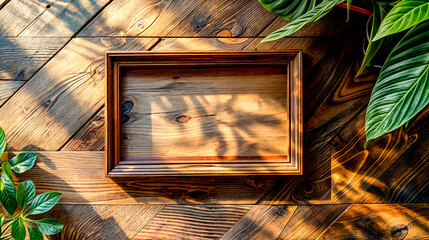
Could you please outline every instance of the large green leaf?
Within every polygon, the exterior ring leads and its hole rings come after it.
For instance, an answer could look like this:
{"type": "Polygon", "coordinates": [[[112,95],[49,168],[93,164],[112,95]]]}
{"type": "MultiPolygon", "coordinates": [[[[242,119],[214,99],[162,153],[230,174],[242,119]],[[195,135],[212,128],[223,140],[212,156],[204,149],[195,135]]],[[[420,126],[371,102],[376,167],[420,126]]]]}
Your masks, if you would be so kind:
{"type": "Polygon", "coordinates": [[[384,38],[373,42],[372,40],[378,29],[382,21],[388,12],[391,7],[392,6],[388,3],[384,2],[375,2],[373,7],[374,11],[373,12],[372,23],[370,40],[367,48],[365,54],[362,64],[357,74],[358,76],[362,73],[366,66],[368,66],[370,62],[376,54],[380,48],[383,43],[384,38]]]}
{"type": "Polygon", "coordinates": [[[36,196],[32,203],[31,203],[28,214],[30,215],[34,215],[44,213],[50,210],[60,199],[62,195],[63,194],[56,192],[46,192],[36,196]]]}
{"type": "Polygon", "coordinates": [[[11,166],[8,162],[4,162],[2,165],[2,169],[0,187],[0,200],[2,204],[5,208],[11,217],[15,212],[17,207],[16,196],[16,190],[14,185],[12,172],[11,167],[11,166]]]}
{"type": "Polygon", "coordinates": [[[43,235],[37,227],[29,227],[27,228],[29,233],[30,239],[31,240],[42,240],[44,239],[43,235]]]}
{"type": "Polygon", "coordinates": [[[12,222],[11,233],[13,239],[18,240],[25,240],[26,234],[25,222],[24,221],[22,218],[17,218],[12,222]]]}
{"type": "Polygon", "coordinates": [[[386,36],[403,31],[412,27],[424,21],[429,19],[429,0],[402,0],[394,6],[384,19],[373,40],[376,41],[386,36]]]}
{"type": "Polygon", "coordinates": [[[319,20],[321,18],[329,12],[336,5],[345,1],[346,0],[325,0],[319,4],[314,8],[307,12],[303,15],[279,29],[270,34],[261,41],[261,43],[264,42],[277,40],[284,37],[294,33],[304,26],[305,24],[319,20]]]}
{"type": "Polygon", "coordinates": [[[291,21],[299,17],[308,11],[315,7],[316,0],[259,0],[262,6],[263,6],[269,11],[287,20],[291,21]]]}
{"type": "Polygon", "coordinates": [[[35,220],[27,219],[29,220],[36,223],[40,231],[41,232],[46,235],[51,235],[59,233],[62,229],[64,225],[63,224],[61,221],[53,219],[49,219],[35,220]]]}
{"type": "Polygon", "coordinates": [[[37,154],[35,153],[27,152],[24,152],[20,153],[16,156],[12,158],[9,162],[11,164],[12,168],[13,171],[17,173],[22,173],[32,168],[36,160],[37,156],[37,154]]]}
{"type": "Polygon", "coordinates": [[[36,190],[34,184],[31,180],[20,182],[17,188],[16,199],[18,203],[21,207],[23,209],[28,205],[29,205],[34,198],[35,196],[36,190]]]}
{"type": "Polygon", "coordinates": [[[365,148],[369,141],[383,135],[400,127],[414,116],[429,103],[429,20],[420,24],[408,32],[392,51],[385,63],[382,69],[375,86],[373,89],[367,111],[365,128],[366,128],[366,139],[365,148]]]}
{"type": "Polygon", "coordinates": [[[6,147],[7,142],[6,141],[6,136],[2,128],[0,126],[0,156],[2,155],[6,147]]]}

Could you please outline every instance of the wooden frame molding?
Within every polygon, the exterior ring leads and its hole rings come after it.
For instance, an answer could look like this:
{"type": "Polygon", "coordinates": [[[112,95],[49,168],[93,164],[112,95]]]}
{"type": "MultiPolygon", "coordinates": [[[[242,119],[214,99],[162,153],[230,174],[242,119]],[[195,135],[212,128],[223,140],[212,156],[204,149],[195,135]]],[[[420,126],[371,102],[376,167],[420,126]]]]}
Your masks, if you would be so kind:
{"type": "MultiPolygon", "coordinates": [[[[236,51],[192,52],[106,52],[106,108],[105,123],[106,135],[105,142],[106,176],[113,177],[164,176],[168,175],[199,176],[248,175],[301,175],[303,171],[302,167],[303,125],[302,100],[302,53],[297,50],[288,50],[284,51],[236,51]],[[205,68],[209,69],[226,69],[233,72],[235,68],[244,69],[265,69],[265,74],[269,77],[271,68],[281,69],[285,73],[281,76],[275,75],[276,79],[281,77],[287,91],[285,98],[287,103],[280,102],[286,106],[284,113],[288,116],[280,120],[284,122],[287,118],[287,126],[279,129],[287,129],[286,135],[288,140],[283,154],[253,154],[244,154],[243,156],[219,155],[214,156],[202,154],[201,156],[181,155],[171,155],[166,156],[158,155],[152,156],[145,154],[136,157],[122,156],[121,141],[125,145],[125,141],[121,139],[122,131],[121,116],[121,102],[125,96],[121,96],[123,91],[121,79],[126,71],[130,69],[137,71],[144,71],[138,76],[144,76],[145,71],[152,71],[151,75],[157,69],[165,68],[181,71],[185,69],[201,69],[196,71],[203,72],[205,68]]],[[[263,86],[266,84],[262,74],[260,78],[249,76],[235,87],[235,91],[243,91],[240,86],[249,81],[256,81],[263,86]]],[[[152,90],[139,85],[133,91],[144,89],[144,93],[137,93],[141,96],[152,91],[152,90]]],[[[140,80],[134,76],[135,81],[138,85],[140,80]]],[[[263,130],[256,129],[261,136],[263,130]]],[[[210,73],[206,73],[206,77],[210,79],[210,73]]],[[[211,94],[217,94],[216,90],[212,90],[211,94]]],[[[159,70],[161,74],[168,71],[159,70]]],[[[191,83],[185,83],[191,86],[196,86],[191,83]]],[[[268,134],[267,139],[271,139],[271,135],[268,134]]],[[[246,99],[241,101],[246,104],[246,99]]],[[[257,70],[251,70],[257,74],[257,70]]],[[[174,90],[168,89],[169,93],[174,90]]]]}

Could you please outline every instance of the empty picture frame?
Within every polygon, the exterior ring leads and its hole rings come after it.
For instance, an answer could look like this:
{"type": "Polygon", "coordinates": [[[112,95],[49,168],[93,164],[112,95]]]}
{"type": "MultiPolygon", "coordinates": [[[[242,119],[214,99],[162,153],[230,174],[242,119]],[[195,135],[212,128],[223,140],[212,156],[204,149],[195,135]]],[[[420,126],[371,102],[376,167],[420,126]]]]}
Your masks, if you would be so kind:
{"type": "Polygon", "coordinates": [[[106,176],[112,177],[163,176],[169,175],[182,176],[265,175],[302,175],[302,56],[300,50],[288,51],[232,51],[210,52],[106,52],[106,113],[105,118],[106,140],[105,146],[106,160],[106,176]]]}

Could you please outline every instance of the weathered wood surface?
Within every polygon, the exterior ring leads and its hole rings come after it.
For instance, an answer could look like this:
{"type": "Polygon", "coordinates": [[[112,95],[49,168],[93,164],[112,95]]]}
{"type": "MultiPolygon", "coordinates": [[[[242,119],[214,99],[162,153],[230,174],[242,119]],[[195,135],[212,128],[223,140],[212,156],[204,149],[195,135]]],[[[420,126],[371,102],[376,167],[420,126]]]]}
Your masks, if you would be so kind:
{"type": "Polygon", "coordinates": [[[10,0],[0,10],[0,79],[9,81],[0,81],[0,124],[6,131],[9,141],[8,150],[64,150],[59,152],[39,152],[39,159],[33,170],[19,176],[18,180],[33,179],[39,192],[59,191],[64,194],[62,204],[49,213],[49,217],[58,218],[66,223],[65,231],[51,239],[119,239],[168,237],[172,239],[188,238],[201,239],[207,237],[274,239],[369,239],[424,239],[429,237],[428,208],[429,195],[428,184],[429,107],[411,121],[407,130],[401,129],[372,142],[367,149],[363,149],[365,108],[377,74],[377,69],[368,69],[362,77],[354,77],[361,61],[366,16],[352,13],[349,23],[345,21],[346,11],[338,8],[320,21],[307,26],[290,38],[260,45],[258,49],[301,49],[304,53],[304,175],[292,177],[270,176],[236,177],[176,177],[110,180],[104,177],[104,148],[103,101],[103,54],[108,49],[170,51],[199,50],[252,50],[264,36],[287,23],[260,7],[256,0],[214,1],[195,0],[191,1],[154,0],[38,1],[10,0]],[[245,206],[227,206],[223,204],[244,204],[245,206]],[[180,204],[165,207],[158,204],[180,204]],[[200,206],[188,204],[212,204],[200,206]]]}
{"type": "Polygon", "coordinates": [[[133,239],[139,240],[148,239],[216,239],[222,236],[252,207],[248,205],[221,205],[213,206],[209,205],[201,206],[182,206],[165,206],[133,239]]]}
{"type": "Polygon", "coordinates": [[[324,232],[320,239],[429,239],[429,206],[426,204],[405,204],[401,205],[397,204],[388,205],[384,204],[376,204],[372,205],[353,205],[334,223],[324,232]]]}
{"type": "Polygon", "coordinates": [[[157,157],[164,158],[189,156],[193,157],[206,156],[220,156],[216,161],[222,162],[222,156],[236,157],[243,156],[281,156],[279,160],[285,157],[290,161],[289,151],[290,131],[289,122],[288,73],[281,67],[237,67],[232,69],[228,67],[207,67],[195,69],[160,68],[152,69],[134,69],[124,70],[120,79],[123,98],[122,102],[127,102],[128,109],[123,112],[127,118],[122,121],[121,156],[128,159],[135,159],[141,157],[157,157]]]}
{"type": "Polygon", "coordinates": [[[90,1],[68,0],[41,1],[11,0],[0,10],[0,35],[11,37],[32,37],[36,36],[41,37],[47,36],[60,37],[71,37],[90,19],[111,0],[94,0],[90,1]]]}

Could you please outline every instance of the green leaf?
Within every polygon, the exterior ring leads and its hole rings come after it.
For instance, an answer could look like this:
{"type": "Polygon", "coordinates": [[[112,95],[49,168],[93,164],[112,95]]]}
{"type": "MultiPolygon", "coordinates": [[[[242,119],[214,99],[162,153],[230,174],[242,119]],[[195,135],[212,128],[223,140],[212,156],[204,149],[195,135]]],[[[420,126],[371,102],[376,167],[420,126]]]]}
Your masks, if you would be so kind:
{"type": "Polygon", "coordinates": [[[23,209],[28,205],[29,205],[34,198],[35,196],[36,190],[34,184],[31,180],[20,182],[17,188],[16,199],[18,203],[21,207],[23,209]]]}
{"type": "Polygon", "coordinates": [[[262,6],[272,13],[273,13],[287,20],[291,21],[299,17],[308,11],[315,7],[316,0],[259,0],[262,6]]]}
{"type": "Polygon", "coordinates": [[[2,128],[0,126],[0,156],[2,155],[6,147],[7,142],[6,141],[6,136],[2,128]]]}
{"type": "Polygon", "coordinates": [[[374,12],[372,18],[373,19],[372,23],[370,40],[367,48],[365,54],[362,64],[357,74],[357,76],[359,76],[370,62],[376,54],[380,48],[383,42],[383,39],[373,42],[372,40],[380,25],[382,21],[388,12],[391,7],[392,6],[388,3],[384,2],[376,2],[373,4],[374,12]]]}
{"type": "Polygon", "coordinates": [[[3,171],[1,175],[0,192],[0,200],[2,204],[5,208],[11,217],[15,212],[17,207],[16,196],[16,190],[14,185],[12,172],[11,167],[11,166],[8,162],[4,162],[2,165],[2,169],[3,171]]]}
{"type": "Polygon", "coordinates": [[[12,223],[11,233],[12,237],[16,240],[25,240],[26,234],[25,223],[23,219],[21,218],[16,218],[12,223]]]}
{"type": "Polygon", "coordinates": [[[35,220],[27,219],[29,220],[36,223],[41,233],[45,234],[46,235],[51,235],[59,233],[62,229],[64,225],[63,224],[61,221],[53,219],[49,219],[35,220]]]}
{"type": "Polygon", "coordinates": [[[429,0],[402,0],[394,6],[384,19],[373,40],[376,41],[380,39],[389,35],[403,31],[412,27],[424,21],[429,19],[429,0]]]}
{"type": "Polygon", "coordinates": [[[1,231],[1,227],[4,225],[4,221],[5,219],[3,214],[0,214],[0,229],[1,231]]]}
{"type": "Polygon", "coordinates": [[[44,213],[50,210],[60,199],[62,195],[61,193],[55,192],[46,192],[48,193],[43,193],[35,197],[35,198],[31,204],[30,207],[28,214],[30,215],[34,215],[44,213]]]}
{"type": "Polygon", "coordinates": [[[336,5],[345,1],[346,0],[325,0],[319,4],[314,8],[307,12],[303,15],[279,29],[270,34],[261,41],[261,43],[264,42],[277,40],[284,37],[292,34],[302,28],[305,24],[319,20],[321,18],[329,12],[336,5]]]}
{"type": "Polygon", "coordinates": [[[9,162],[11,164],[12,168],[13,171],[17,173],[22,173],[32,168],[36,160],[37,156],[37,154],[29,152],[23,152],[21,153],[20,153],[16,156],[12,158],[9,162]]]}
{"type": "Polygon", "coordinates": [[[42,240],[44,239],[43,235],[37,227],[29,227],[27,228],[29,233],[30,239],[31,240],[42,240]]]}
{"type": "Polygon", "coordinates": [[[366,115],[366,139],[365,148],[370,140],[374,139],[398,128],[412,118],[429,103],[429,20],[420,24],[408,32],[393,50],[387,59],[382,69],[375,86],[372,92],[366,115]]]}

